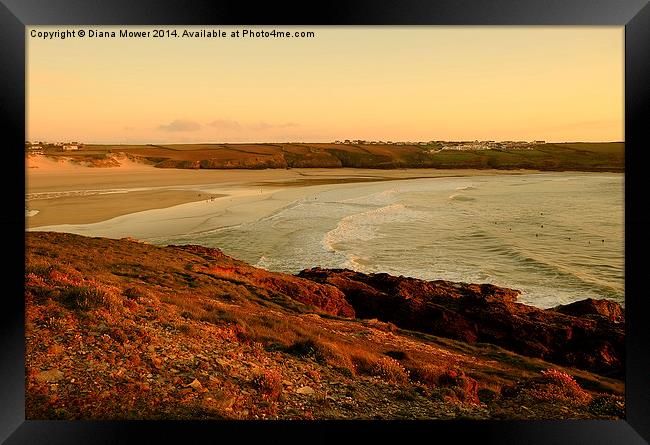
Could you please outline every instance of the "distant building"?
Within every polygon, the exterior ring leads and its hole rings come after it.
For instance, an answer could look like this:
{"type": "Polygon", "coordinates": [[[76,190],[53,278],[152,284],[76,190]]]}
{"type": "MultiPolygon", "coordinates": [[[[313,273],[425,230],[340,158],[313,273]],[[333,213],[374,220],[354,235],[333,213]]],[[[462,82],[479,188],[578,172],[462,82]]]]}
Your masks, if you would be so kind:
{"type": "Polygon", "coordinates": [[[79,149],[78,145],[74,144],[64,144],[62,147],[63,151],[68,151],[77,150],[79,149]]]}
{"type": "Polygon", "coordinates": [[[545,141],[543,140],[537,140],[535,141],[534,142],[534,143],[539,144],[545,144],[545,141]]]}

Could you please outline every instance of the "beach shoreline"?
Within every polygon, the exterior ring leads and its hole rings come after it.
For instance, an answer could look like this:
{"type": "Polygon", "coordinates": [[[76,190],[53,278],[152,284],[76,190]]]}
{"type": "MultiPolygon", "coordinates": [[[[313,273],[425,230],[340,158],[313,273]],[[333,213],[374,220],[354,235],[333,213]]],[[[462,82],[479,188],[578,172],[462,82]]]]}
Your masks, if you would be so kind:
{"type": "Polygon", "coordinates": [[[46,229],[50,226],[101,223],[113,219],[156,210],[161,221],[173,214],[173,207],[184,206],[179,211],[197,215],[204,215],[209,212],[221,217],[221,223],[214,224],[213,228],[239,224],[266,216],[294,200],[303,198],[312,193],[355,182],[371,182],[429,178],[532,174],[541,172],[526,170],[420,169],[383,170],[344,168],[318,169],[200,170],[160,169],[149,165],[126,161],[118,167],[88,167],[66,163],[56,163],[30,156],[26,178],[26,209],[35,215],[26,217],[27,229],[46,229]]]}

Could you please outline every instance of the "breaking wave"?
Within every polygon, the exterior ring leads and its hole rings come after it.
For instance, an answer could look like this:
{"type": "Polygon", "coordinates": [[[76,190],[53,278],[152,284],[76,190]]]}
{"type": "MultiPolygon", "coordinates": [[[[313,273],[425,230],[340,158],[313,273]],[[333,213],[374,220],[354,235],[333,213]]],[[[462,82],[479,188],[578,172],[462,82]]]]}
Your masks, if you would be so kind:
{"type": "Polygon", "coordinates": [[[378,228],[383,224],[408,221],[422,217],[423,212],[417,211],[410,209],[403,204],[399,203],[378,208],[364,212],[351,215],[344,218],[339,222],[336,228],[326,233],[323,238],[323,244],[327,251],[334,251],[339,250],[340,246],[350,242],[359,241],[370,241],[378,236],[378,228]]]}
{"type": "Polygon", "coordinates": [[[448,199],[454,201],[474,201],[477,199],[475,198],[459,194],[453,194],[449,196],[448,199]]]}

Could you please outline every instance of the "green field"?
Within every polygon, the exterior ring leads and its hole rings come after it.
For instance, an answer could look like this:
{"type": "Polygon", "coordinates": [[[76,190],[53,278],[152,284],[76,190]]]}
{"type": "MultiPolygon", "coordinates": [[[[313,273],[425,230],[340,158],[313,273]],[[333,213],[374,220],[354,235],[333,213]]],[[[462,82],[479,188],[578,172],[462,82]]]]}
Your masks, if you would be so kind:
{"type": "Polygon", "coordinates": [[[440,144],[424,145],[329,144],[317,143],[204,144],[134,145],[88,145],[77,151],[66,152],[46,150],[48,156],[63,156],[92,162],[106,158],[118,153],[124,153],[134,159],[149,163],[161,168],[224,169],[231,168],[255,169],[270,168],[339,168],[343,167],[389,169],[401,168],[490,169],[514,169],[596,171],[623,172],[625,161],[625,147],[623,142],[595,143],[550,143],[531,146],[524,149],[499,149],[462,151],[445,149],[440,151],[440,144]]]}

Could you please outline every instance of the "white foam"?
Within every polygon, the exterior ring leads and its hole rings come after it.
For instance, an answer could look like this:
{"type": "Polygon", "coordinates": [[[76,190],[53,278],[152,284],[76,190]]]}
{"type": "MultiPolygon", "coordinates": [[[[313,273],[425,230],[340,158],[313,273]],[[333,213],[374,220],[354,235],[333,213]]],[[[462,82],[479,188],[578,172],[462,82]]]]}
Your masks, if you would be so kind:
{"type": "Polygon", "coordinates": [[[323,244],[327,251],[336,251],[338,246],[353,241],[369,241],[377,237],[377,229],[383,224],[398,222],[403,222],[423,217],[424,213],[410,209],[403,204],[399,203],[386,206],[348,216],[342,219],[339,223],[336,228],[326,233],[323,238],[323,244]]]}
{"type": "Polygon", "coordinates": [[[263,269],[268,270],[270,270],[272,263],[263,255],[254,266],[254,267],[263,269]]]}
{"type": "Polygon", "coordinates": [[[150,190],[154,188],[128,188],[124,189],[105,189],[75,190],[52,192],[45,192],[31,193],[26,195],[27,200],[42,199],[52,199],[66,197],[92,196],[95,195],[118,194],[123,194],[136,191],[150,190]]]}
{"type": "Polygon", "coordinates": [[[460,194],[453,194],[448,197],[449,200],[458,201],[473,201],[477,200],[475,198],[460,194]]]}
{"type": "Polygon", "coordinates": [[[344,203],[358,204],[365,205],[384,205],[394,203],[397,199],[397,195],[398,191],[395,189],[389,189],[359,197],[351,198],[338,201],[344,203]]]}
{"type": "Polygon", "coordinates": [[[357,255],[351,254],[346,255],[346,260],[341,267],[364,273],[371,273],[375,271],[370,267],[370,263],[367,259],[357,255]]]}

